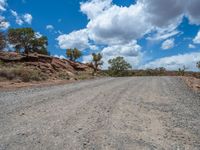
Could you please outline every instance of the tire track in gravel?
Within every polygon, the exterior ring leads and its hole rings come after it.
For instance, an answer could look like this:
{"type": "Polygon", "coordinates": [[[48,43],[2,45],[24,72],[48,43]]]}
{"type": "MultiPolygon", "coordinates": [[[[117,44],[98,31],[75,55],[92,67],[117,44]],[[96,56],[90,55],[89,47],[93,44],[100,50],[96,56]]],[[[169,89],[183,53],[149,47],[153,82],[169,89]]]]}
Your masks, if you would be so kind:
{"type": "Polygon", "coordinates": [[[17,150],[30,149],[36,150],[41,149],[56,150],[118,150],[169,150],[199,150],[200,148],[200,99],[199,95],[192,92],[179,78],[169,77],[132,77],[128,78],[108,78],[96,80],[45,88],[24,90],[0,93],[0,110],[0,150],[17,150]]]}

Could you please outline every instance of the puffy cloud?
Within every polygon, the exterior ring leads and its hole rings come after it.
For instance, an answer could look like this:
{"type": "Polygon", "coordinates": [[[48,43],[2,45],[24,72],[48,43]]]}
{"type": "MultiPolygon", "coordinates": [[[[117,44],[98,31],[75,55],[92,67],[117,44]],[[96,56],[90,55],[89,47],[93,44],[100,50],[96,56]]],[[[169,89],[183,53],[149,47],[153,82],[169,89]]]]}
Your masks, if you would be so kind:
{"type": "Polygon", "coordinates": [[[83,61],[81,62],[86,63],[90,63],[92,60],[92,55],[87,55],[82,57],[83,61]]]}
{"type": "Polygon", "coordinates": [[[73,48],[77,48],[81,50],[83,50],[87,48],[89,48],[89,46],[88,33],[86,29],[82,29],[84,30],[75,31],[69,34],[60,35],[57,39],[58,41],[58,43],[61,49],[73,48]]]}
{"type": "Polygon", "coordinates": [[[147,15],[147,20],[151,22],[155,27],[166,27],[173,24],[175,25],[179,24],[182,18],[185,6],[185,4],[186,0],[169,0],[165,1],[161,0],[138,0],[139,2],[140,3],[144,5],[143,9],[147,15]]]}
{"type": "Polygon", "coordinates": [[[122,55],[123,56],[131,56],[133,57],[138,56],[141,50],[141,47],[135,43],[137,42],[135,40],[134,42],[124,45],[115,45],[107,47],[102,50],[102,52],[104,55],[113,56],[113,55],[116,56],[122,55]]]}
{"type": "Polygon", "coordinates": [[[107,68],[108,66],[108,60],[114,58],[118,56],[120,56],[124,57],[126,61],[130,63],[133,67],[137,67],[139,64],[143,56],[143,53],[141,51],[141,46],[138,45],[136,41],[133,41],[133,42],[123,45],[116,45],[105,47],[102,51],[103,59],[104,63],[103,68],[107,68]]]}
{"type": "Polygon", "coordinates": [[[62,55],[54,55],[54,57],[61,59],[66,59],[66,57],[62,55]]]}
{"type": "Polygon", "coordinates": [[[149,68],[156,69],[154,68],[164,67],[169,70],[177,70],[179,68],[183,68],[184,65],[187,69],[188,70],[193,71],[197,71],[196,64],[199,60],[200,56],[200,52],[195,52],[191,53],[181,54],[169,57],[161,58],[154,61],[150,62],[147,64],[141,67],[142,68],[147,69],[145,68],[149,68]]]}
{"type": "Polygon", "coordinates": [[[108,59],[118,55],[124,56],[131,64],[139,64],[143,55],[139,50],[138,56],[134,56],[136,51],[131,51],[130,48],[132,45],[135,49],[135,45],[131,42],[142,38],[146,35],[148,35],[147,40],[165,40],[162,45],[162,49],[169,49],[174,47],[175,41],[173,37],[181,33],[177,28],[181,24],[183,17],[187,17],[191,24],[200,24],[200,17],[199,0],[138,0],[134,3],[129,6],[118,6],[114,4],[112,0],[89,0],[81,3],[80,9],[82,13],[86,14],[88,18],[88,23],[85,29],[77,31],[73,31],[72,33],[60,35],[57,39],[60,47],[63,49],[76,47],[82,50],[87,49],[95,48],[96,49],[99,45],[105,47],[101,52],[105,55],[103,59],[108,59]],[[94,45],[90,46],[92,42],[94,45]]]}
{"type": "Polygon", "coordinates": [[[32,22],[33,17],[32,16],[31,14],[25,13],[27,14],[23,15],[24,22],[28,23],[29,24],[33,23],[32,22]]]}
{"type": "Polygon", "coordinates": [[[36,32],[35,35],[36,38],[41,38],[42,36],[43,35],[39,32],[36,32]]]}
{"type": "Polygon", "coordinates": [[[85,2],[83,3],[82,1],[81,6],[81,8],[80,8],[82,12],[88,16],[88,19],[92,19],[103,13],[103,11],[104,11],[109,8],[111,7],[112,0],[93,0],[91,1],[85,2]]]}
{"type": "Polygon", "coordinates": [[[5,20],[5,17],[1,16],[0,17],[0,28],[1,30],[5,30],[9,28],[10,27],[10,23],[5,20]]]}
{"type": "Polygon", "coordinates": [[[10,27],[10,23],[6,21],[2,21],[0,24],[0,29],[5,30],[9,28],[10,27]]]}
{"type": "Polygon", "coordinates": [[[190,1],[186,1],[188,2],[187,7],[187,15],[189,18],[191,24],[193,24],[200,25],[200,8],[199,10],[200,6],[200,1],[198,0],[188,0],[190,1]]]}
{"type": "Polygon", "coordinates": [[[21,17],[20,17],[16,11],[12,10],[11,9],[11,14],[16,18],[15,22],[16,20],[16,24],[21,25],[24,23],[24,22],[21,17]]]}
{"type": "Polygon", "coordinates": [[[192,44],[189,44],[188,47],[192,49],[195,48],[196,48],[196,46],[192,44]]]}
{"type": "Polygon", "coordinates": [[[101,43],[110,45],[115,44],[121,44],[128,43],[135,39],[141,38],[143,36],[151,30],[151,26],[146,20],[145,14],[144,14],[143,10],[143,6],[139,4],[135,4],[137,5],[132,5],[129,7],[121,7],[114,5],[103,13],[95,18],[96,19],[90,20],[90,21],[87,26],[88,29],[90,34],[89,33],[90,38],[97,42],[97,43],[101,43]]]}
{"type": "Polygon", "coordinates": [[[32,16],[31,14],[27,13],[23,15],[19,15],[16,11],[12,10],[11,9],[11,14],[16,18],[15,22],[16,20],[16,24],[21,25],[23,25],[25,23],[31,24],[32,22],[33,17],[32,16]]]}
{"type": "Polygon", "coordinates": [[[52,29],[53,31],[54,27],[53,25],[48,25],[47,24],[46,29],[51,31],[52,29]]]}
{"type": "Polygon", "coordinates": [[[169,40],[165,40],[162,44],[161,48],[164,50],[170,49],[174,47],[175,43],[174,44],[175,40],[176,39],[167,39],[169,40]]]}
{"type": "Polygon", "coordinates": [[[169,27],[165,29],[161,29],[160,27],[160,29],[158,28],[154,34],[148,37],[147,36],[147,40],[156,41],[165,40],[176,35],[181,34],[181,32],[177,30],[176,31],[176,27],[172,25],[173,26],[169,26],[169,27]]]}
{"type": "Polygon", "coordinates": [[[18,13],[16,11],[12,10],[11,9],[11,13],[14,17],[18,17],[18,13]]]}
{"type": "Polygon", "coordinates": [[[196,44],[200,44],[200,32],[199,30],[196,36],[193,40],[194,43],[196,44]]]}
{"type": "Polygon", "coordinates": [[[7,4],[7,0],[0,0],[0,11],[5,11],[7,9],[5,8],[7,4]]]}
{"type": "MultiPolygon", "coordinates": [[[[148,39],[155,40],[164,40],[180,33],[177,29],[177,26],[181,23],[183,16],[188,16],[188,19],[197,18],[199,9],[191,9],[197,7],[195,6],[199,4],[198,0],[191,0],[189,3],[188,0],[169,0],[165,1],[161,0],[137,0],[135,4],[134,3],[127,7],[118,6],[112,3],[112,0],[89,0],[91,1],[82,2],[80,8],[83,13],[87,15],[89,21],[86,28],[88,31],[89,40],[91,40],[95,43],[107,45],[120,44],[125,44],[129,43],[133,40],[136,40],[141,38],[148,33],[152,33],[152,31],[156,31],[156,33],[153,37],[149,37],[148,39]]],[[[189,20],[193,23],[195,21],[189,20]]]]}

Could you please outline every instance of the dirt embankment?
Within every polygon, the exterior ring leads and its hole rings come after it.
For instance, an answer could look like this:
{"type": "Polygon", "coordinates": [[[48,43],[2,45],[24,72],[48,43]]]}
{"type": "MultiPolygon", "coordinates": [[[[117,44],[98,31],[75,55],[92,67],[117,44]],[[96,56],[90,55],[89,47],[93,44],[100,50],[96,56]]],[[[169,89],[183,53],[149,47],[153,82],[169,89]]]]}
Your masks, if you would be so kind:
{"type": "Polygon", "coordinates": [[[196,94],[184,83],[182,79],[175,77],[132,77],[128,78],[108,78],[78,82],[71,84],[40,88],[34,88],[9,92],[0,92],[0,150],[16,150],[27,149],[36,150],[40,149],[45,150],[115,150],[133,150],[131,149],[141,150],[200,150],[200,95],[196,94]]]}
{"type": "Polygon", "coordinates": [[[93,66],[90,64],[85,64],[77,62],[75,62],[65,59],[61,59],[45,55],[43,55],[35,53],[29,54],[30,55],[28,57],[14,52],[0,52],[0,88],[18,87],[22,87],[37,84],[39,83],[35,81],[39,81],[40,84],[46,84],[59,83],[63,81],[61,80],[65,80],[64,82],[68,81],[70,82],[75,80],[92,78],[93,66]]]}
{"type": "Polygon", "coordinates": [[[186,83],[188,86],[197,92],[200,92],[200,79],[193,77],[181,77],[186,83]]]}

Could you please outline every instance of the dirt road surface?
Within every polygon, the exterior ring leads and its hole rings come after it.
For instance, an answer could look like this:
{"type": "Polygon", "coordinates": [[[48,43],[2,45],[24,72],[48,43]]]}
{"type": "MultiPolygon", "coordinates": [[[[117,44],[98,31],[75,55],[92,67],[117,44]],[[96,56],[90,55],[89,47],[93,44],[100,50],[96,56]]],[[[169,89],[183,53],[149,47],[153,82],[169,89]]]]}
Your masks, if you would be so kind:
{"type": "Polygon", "coordinates": [[[132,77],[130,78],[108,78],[85,81],[64,85],[50,87],[26,89],[9,92],[0,92],[0,150],[94,150],[200,150],[200,95],[189,89],[181,79],[174,77],[132,77]]]}

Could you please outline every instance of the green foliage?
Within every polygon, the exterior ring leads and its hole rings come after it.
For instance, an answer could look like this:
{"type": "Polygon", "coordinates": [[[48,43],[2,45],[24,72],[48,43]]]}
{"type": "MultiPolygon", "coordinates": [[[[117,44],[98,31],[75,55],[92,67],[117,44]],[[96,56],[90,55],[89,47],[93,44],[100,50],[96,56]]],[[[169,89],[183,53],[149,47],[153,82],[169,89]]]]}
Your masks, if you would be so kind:
{"type": "Polygon", "coordinates": [[[81,50],[80,52],[77,48],[73,48],[75,49],[67,49],[66,54],[66,55],[71,61],[75,61],[82,56],[81,50]]]}
{"type": "Polygon", "coordinates": [[[101,61],[103,57],[100,53],[97,54],[93,53],[92,56],[93,60],[92,58],[94,69],[94,73],[96,73],[99,68],[99,66],[103,65],[103,62],[101,61]]]}
{"type": "Polygon", "coordinates": [[[198,62],[197,63],[197,68],[200,69],[200,61],[198,62]]]}
{"type": "Polygon", "coordinates": [[[128,76],[129,74],[129,70],[132,68],[130,64],[125,61],[123,57],[116,57],[118,58],[111,59],[107,62],[111,65],[110,66],[108,69],[109,69],[109,74],[112,76],[128,76]]]}
{"type": "Polygon", "coordinates": [[[0,66],[3,66],[4,64],[4,62],[0,60],[0,66]]]}
{"type": "Polygon", "coordinates": [[[0,32],[0,51],[2,51],[6,46],[6,38],[3,32],[0,32]]]}
{"type": "Polygon", "coordinates": [[[40,54],[48,55],[49,54],[47,50],[48,40],[46,36],[41,36],[43,37],[36,38],[36,39],[32,41],[33,47],[34,48],[32,48],[34,52],[36,52],[40,54]]]}
{"type": "Polygon", "coordinates": [[[184,76],[185,75],[186,67],[184,65],[183,68],[179,68],[178,71],[178,75],[180,76],[184,76]]]}
{"type": "Polygon", "coordinates": [[[43,36],[40,37],[36,36],[36,34],[32,28],[20,28],[14,29],[12,28],[8,30],[8,41],[15,46],[16,53],[17,52],[23,52],[28,55],[31,52],[35,52],[43,54],[48,54],[47,49],[48,41],[47,37],[43,36]]]}

